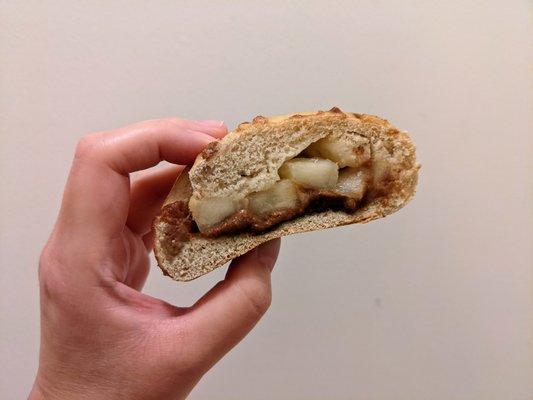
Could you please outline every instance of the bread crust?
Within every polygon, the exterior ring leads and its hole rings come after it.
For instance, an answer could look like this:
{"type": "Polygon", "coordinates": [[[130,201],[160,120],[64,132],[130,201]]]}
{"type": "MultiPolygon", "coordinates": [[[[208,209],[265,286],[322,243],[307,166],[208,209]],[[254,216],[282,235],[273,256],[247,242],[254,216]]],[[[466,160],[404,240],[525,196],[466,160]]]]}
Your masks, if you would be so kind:
{"type": "Polygon", "coordinates": [[[175,202],[182,205],[187,204],[196,186],[200,186],[203,178],[217,159],[225,156],[222,150],[225,145],[241,140],[244,135],[258,135],[266,127],[278,125],[289,131],[304,123],[308,125],[319,124],[325,121],[335,123],[339,119],[353,123],[357,122],[361,134],[376,140],[385,141],[399,150],[400,158],[393,181],[388,190],[387,196],[374,199],[353,213],[331,210],[315,214],[307,214],[282,223],[270,230],[258,233],[246,232],[214,238],[205,238],[198,235],[192,235],[179,246],[169,242],[169,237],[177,237],[169,234],[175,221],[168,218],[169,212],[163,212],[154,220],[155,242],[154,251],[158,264],[165,274],[179,281],[189,281],[207,273],[263,243],[272,239],[293,234],[358,223],[365,223],[389,215],[404,206],[414,196],[418,178],[419,166],[416,161],[415,148],[407,134],[398,130],[386,120],[372,115],[343,112],[335,107],[328,111],[309,112],[273,117],[256,116],[252,121],[239,124],[237,128],[223,139],[208,146],[197,158],[193,166],[184,170],[175,183],[165,202],[164,207],[172,206],[175,202]]]}

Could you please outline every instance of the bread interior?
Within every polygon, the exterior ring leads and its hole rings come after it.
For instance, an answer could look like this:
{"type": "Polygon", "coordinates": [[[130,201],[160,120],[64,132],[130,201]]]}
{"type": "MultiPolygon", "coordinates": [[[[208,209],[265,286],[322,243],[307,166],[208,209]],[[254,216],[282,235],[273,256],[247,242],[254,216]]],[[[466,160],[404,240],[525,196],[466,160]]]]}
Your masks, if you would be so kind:
{"type": "MultiPolygon", "coordinates": [[[[370,139],[355,132],[343,135],[337,131],[319,136],[296,154],[289,151],[275,171],[274,179],[263,179],[260,185],[256,185],[255,190],[243,195],[243,191],[225,192],[223,196],[202,196],[202,191],[193,192],[188,204],[192,217],[191,230],[206,237],[214,237],[246,231],[260,232],[270,229],[283,222],[311,212],[315,213],[333,209],[353,213],[367,201],[386,194],[390,168],[388,160],[391,156],[382,142],[371,143],[370,139]]],[[[245,179],[254,174],[252,165],[238,173],[245,179]]]]}

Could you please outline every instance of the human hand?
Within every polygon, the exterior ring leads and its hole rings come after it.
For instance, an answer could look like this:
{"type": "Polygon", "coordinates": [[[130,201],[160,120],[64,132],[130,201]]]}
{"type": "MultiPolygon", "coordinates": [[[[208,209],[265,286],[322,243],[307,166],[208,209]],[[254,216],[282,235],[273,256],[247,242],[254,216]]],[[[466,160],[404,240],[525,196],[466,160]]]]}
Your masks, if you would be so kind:
{"type": "Polygon", "coordinates": [[[270,242],[233,261],[224,280],[220,282],[190,308],[178,307],[141,293],[149,268],[148,254],[152,247],[151,223],[180,170],[178,166],[152,171],[130,183],[129,173],[151,167],[163,160],[183,165],[192,163],[196,155],[209,143],[226,135],[226,128],[220,122],[197,122],[174,119],[163,119],[143,122],[113,131],[97,133],[84,137],[78,144],[56,224],[40,259],[39,275],[41,296],[41,344],[39,368],[29,399],[172,399],[185,397],[204,374],[251,330],[269,306],[271,297],[270,274],[279,250],[279,240],[270,242]]]}

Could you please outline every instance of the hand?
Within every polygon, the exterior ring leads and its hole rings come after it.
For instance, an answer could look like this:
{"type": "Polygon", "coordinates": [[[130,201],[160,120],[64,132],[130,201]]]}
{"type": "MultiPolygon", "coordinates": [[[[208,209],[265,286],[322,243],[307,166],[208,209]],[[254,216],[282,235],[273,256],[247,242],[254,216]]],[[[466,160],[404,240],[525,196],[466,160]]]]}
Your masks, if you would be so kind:
{"type": "Polygon", "coordinates": [[[156,165],[163,159],[179,165],[191,164],[195,157],[208,143],[224,136],[227,129],[219,122],[197,122],[174,119],[145,121],[119,130],[86,135],[78,144],[57,221],[50,238],[41,255],[39,274],[41,297],[41,344],[39,368],[30,399],[165,399],[184,398],[204,374],[251,330],[269,306],[271,297],[270,274],[278,253],[279,240],[268,243],[235,260],[223,280],[191,307],[181,308],[141,293],[149,268],[149,252],[152,247],[151,223],[181,168],[177,166],[152,171],[130,184],[129,173],[156,165]]]}

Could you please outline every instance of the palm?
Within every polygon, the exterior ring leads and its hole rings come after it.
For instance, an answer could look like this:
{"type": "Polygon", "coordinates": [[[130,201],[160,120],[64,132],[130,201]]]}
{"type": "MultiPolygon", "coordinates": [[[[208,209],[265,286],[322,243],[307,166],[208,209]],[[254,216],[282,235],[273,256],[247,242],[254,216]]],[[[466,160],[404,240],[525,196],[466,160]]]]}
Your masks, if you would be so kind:
{"type": "MultiPolygon", "coordinates": [[[[193,354],[188,354],[185,350],[191,347],[184,343],[182,322],[179,317],[186,310],[139,292],[144,283],[149,269],[149,254],[141,235],[135,234],[126,226],[122,235],[109,242],[106,252],[97,257],[101,260],[112,260],[96,266],[100,271],[110,271],[111,280],[101,287],[86,288],[83,306],[72,309],[73,313],[65,315],[66,319],[84,320],[83,324],[70,324],[66,321],[54,327],[44,338],[53,338],[45,346],[51,348],[56,343],[73,343],[69,352],[70,361],[66,364],[82,365],[76,371],[77,375],[82,377],[101,372],[105,374],[106,381],[112,382],[127,379],[137,392],[143,393],[142,398],[153,399],[169,398],[176,393],[187,393],[201,376],[202,371],[190,367],[193,354]],[[177,386],[171,382],[176,380],[176,374],[187,375],[186,385],[177,386]],[[77,358],[92,354],[90,362],[77,358]],[[162,385],[153,385],[158,381],[162,385]],[[105,335],[100,334],[104,328],[105,335]]],[[[94,265],[83,265],[82,268],[95,268],[94,265]]]]}

